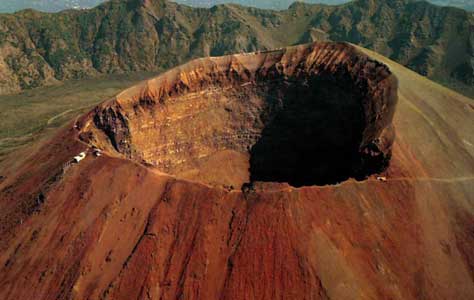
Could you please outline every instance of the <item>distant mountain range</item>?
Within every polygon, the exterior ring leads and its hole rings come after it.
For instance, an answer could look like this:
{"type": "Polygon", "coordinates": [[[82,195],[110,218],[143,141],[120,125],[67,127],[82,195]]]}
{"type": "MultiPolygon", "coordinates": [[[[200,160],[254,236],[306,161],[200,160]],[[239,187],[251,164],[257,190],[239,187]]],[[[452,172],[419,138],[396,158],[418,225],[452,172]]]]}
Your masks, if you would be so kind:
{"type": "Polygon", "coordinates": [[[429,2],[430,2],[437,5],[446,6],[450,6],[462,8],[467,10],[474,11],[474,0],[429,0],[429,2]]]}
{"type": "MultiPolygon", "coordinates": [[[[241,5],[254,7],[266,9],[277,9],[279,10],[286,9],[293,3],[297,1],[293,0],[176,0],[175,2],[192,6],[203,7],[210,7],[219,4],[232,3],[241,5]]],[[[349,0],[301,0],[297,2],[303,2],[313,4],[318,4],[316,3],[334,5],[341,4],[351,1],[349,0]]]]}
{"type": "Polygon", "coordinates": [[[53,14],[27,10],[15,14],[0,14],[0,93],[10,93],[63,80],[95,76],[99,74],[136,71],[160,71],[177,65],[196,57],[211,56],[276,48],[320,40],[347,41],[376,51],[402,64],[423,75],[463,92],[470,90],[474,95],[474,15],[461,9],[439,7],[426,2],[414,2],[410,0],[357,0],[341,6],[332,6],[296,3],[286,10],[276,11],[227,4],[208,8],[195,8],[162,0],[114,0],[89,10],[74,10],[53,14]]]}
{"type": "MultiPolygon", "coordinates": [[[[209,7],[213,5],[226,3],[230,3],[230,2],[246,6],[251,6],[260,8],[271,9],[285,9],[289,7],[295,0],[177,0],[176,2],[193,6],[209,7]]],[[[462,8],[468,10],[474,10],[474,0],[427,0],[427,1],[437,5],[444,6],[450,6],[462,8]]],[[[301,0],[298,2],[313,3],[317,3],[333,5],[341,4],[346,3],[351,1],[349,0],[301,0]]]]}
{"type": "MultiPolygon", "coordinates": [[[[42,11],[49,12],[55,12],[67,9],[78,9],[91,8],[107,0],[2,0],[0,3],[0,12],[12,12],[27,8],[31,8],[42,11]]],[[[175,2],[192,6],[201,7],[210,7],[214,5],[228,3],[234,3],[242,5],[268,9],[277,9],[279,10],[288,8],[295,0],[176,0],[175,2]]],[[[442,6],[450,6],[462,8],[468,10],[474,11],[474,0],[427,0],[431,3],[442,6]]],[[[317,3],[333,5],[349,2],[349,0],[307,0],[299,2],[313,3],[317,3]]]]}
{"type": "Polygon", "coordinates": [[[30,8],[46,12],[55,12],[67,9],[76,9],[91,8],[96,6],[100,4],[106,0],[0,0],[0,12],[14,12],[19,10],[26,9],[30,8]]]}

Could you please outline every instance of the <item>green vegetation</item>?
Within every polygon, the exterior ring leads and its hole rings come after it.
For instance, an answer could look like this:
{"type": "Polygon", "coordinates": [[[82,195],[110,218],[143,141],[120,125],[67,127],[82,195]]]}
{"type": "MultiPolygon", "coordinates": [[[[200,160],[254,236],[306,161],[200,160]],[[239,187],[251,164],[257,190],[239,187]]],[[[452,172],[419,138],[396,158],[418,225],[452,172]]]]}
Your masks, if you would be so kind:
{"type": "Polygon", "coordinates": [[[8,153],[17,148],[28,144],[32,141],[43,138],[53,132],[55,128],[62,126],[75,117],[90,110],[93,106],[104,100],[109,99],[125,88],[157,74],[141,72],[124,75],[103,76],[95,79],[68,81],[63,84],[35,89],[26,91],[20,94],[0,96],[0,160],[8,153]]]}
{"type": "Polygon", "coordinates": [[[336,41],[348,41],[376,51],[428,77],[470,96],[474,96],[470,87],[474,85],[474,34],[474,15],[456,8],[443,8],[424,2],[414,2],[410,0],[358,0],[339,6],[313,5],[300,2],[294,4],[287,10],[273,11],[227,4],[210,8],[193,8],[162,0],[141,1],[137,0],[112,0],[93,9],[82,11],[66,11],[54,14],[42,13],[31,10],[24,11],[11,15],[0,15],[0,43],[3,47],[0,56],[0,94],[45,85],[58,80],[76,79],[110,73],[136,71],[154,72],[180,64],[193,58],[210,55],[215,56],[238,52],[270,49],[312,41],[320,37],[336,41]]]}
{"type": "Polygon", "coordinates": [[[351,42],[376,51],[408,67],[417,72],[470,96],[474,96],[470,87],[474,85],[474,18],[473,14],[460,9],[440,7],[424,2],[416,2],[409,0],[356,0],[340,6],[315,5],[299,2],[282,11],[266,10],[230,4],[221,5],[209,9],[188,7],[163,0],[112,0],[90,10],[78,11],[72,10],[54,14],[42,13],[31,10],[24,11],[11,15],[0,15],[0,90],[1,94],[44,85],[59,80],[75,79],[109,73],[136,71],[154,72],[180,64],[193,58],[210,55],[215,56],[238,52],[270,49],[317,40],[322,37],[329,40],[351,42]]]}

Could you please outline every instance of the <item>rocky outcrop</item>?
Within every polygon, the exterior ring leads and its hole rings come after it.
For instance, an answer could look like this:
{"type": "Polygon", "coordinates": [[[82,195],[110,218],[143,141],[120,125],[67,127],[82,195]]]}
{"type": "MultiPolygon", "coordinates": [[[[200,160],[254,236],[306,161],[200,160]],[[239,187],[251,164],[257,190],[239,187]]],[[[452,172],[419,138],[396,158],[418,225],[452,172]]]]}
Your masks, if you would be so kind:
{"type": "MultiPolygon", "coordinates": [[[[114,150],[125,157],[174,175],[196,172],[201,173],[202,163],[225,151],[232,151],[248,157],[250,168],[249,180],[287,182],[297,185],[337,183],[350,177],[361,178],[382,171],[388,166],[394,137],[392,120],[397,100],[397,81],[386,66],[370,59],[346,43],[316,43],[273,51],[195,60],[121,94],[117,98],[98,107],[91,116],[93,125],[83,129],[82,134],[97,147],[114,150]]],[[[243,164],[241,173],[246,171],[248,164],[243,164]]],[[[234,187],[243,183],[233,182],[234,187]]]]}

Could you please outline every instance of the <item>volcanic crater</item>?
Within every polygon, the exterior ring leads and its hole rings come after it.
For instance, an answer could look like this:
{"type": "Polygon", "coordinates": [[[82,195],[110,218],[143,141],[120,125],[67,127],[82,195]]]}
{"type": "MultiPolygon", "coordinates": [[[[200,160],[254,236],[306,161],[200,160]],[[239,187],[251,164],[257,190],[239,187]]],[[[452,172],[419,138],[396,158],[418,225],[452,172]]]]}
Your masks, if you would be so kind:
{"type": "Polygon", "coordinates": [[[215,186],[238,188],[247,183],[260,182],[287,183],[296,187],[302,186],[335,184],[351,178],[361,180],[370,175],[383,171],[388,165],[395,136],[392,121],[397,99],[397,80],[386,66],[369,58],[347,43],[318,43],[264,52],[197,59],[123,92],[116,97],[102,104],[83,118],[81,126],[81,139],[111,155],[127,158],[165,173],[215,186]]]}

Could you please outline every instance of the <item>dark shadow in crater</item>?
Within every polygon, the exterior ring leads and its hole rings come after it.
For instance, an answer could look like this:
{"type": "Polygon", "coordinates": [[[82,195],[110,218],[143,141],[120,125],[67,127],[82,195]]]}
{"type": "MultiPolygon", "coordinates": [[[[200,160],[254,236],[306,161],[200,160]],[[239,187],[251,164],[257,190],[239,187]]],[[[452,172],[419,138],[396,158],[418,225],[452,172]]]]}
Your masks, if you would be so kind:
{"type": "Polygon", "coordinates": [[[250,178],[252,182],[258,181],[271,182],[286,182],[295,187],[314,185],[336,184],[352,177],[361,179],[384,168],[383,162],[378,162],[366,164],[366,170],[362,165],[363,159],[360,154],[360,148],[365,121],[361,95],[358,89],[347,80],[328,79],[317,77],[310,79],[306,82],[298,81],[281,83],[267,89],[268,116],[262,116],[267,121],[261,137],[251,149],[250,168],[250,178]]]}

